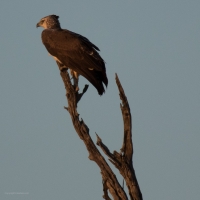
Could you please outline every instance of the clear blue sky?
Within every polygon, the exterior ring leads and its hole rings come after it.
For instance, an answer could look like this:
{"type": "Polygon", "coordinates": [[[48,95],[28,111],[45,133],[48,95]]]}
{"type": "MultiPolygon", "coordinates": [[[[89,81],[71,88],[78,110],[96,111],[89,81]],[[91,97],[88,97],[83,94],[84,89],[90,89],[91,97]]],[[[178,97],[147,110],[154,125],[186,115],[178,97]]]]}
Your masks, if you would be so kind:
{"type": "MultiPolygon", "coordinates": [[[[121,147],[123,135],[122,118],[120,111],[118,93],[113,74],[117,72],[128,98],[132,113],[134,153],[133,162],[140,187],[144,198],[149,200],[158,199],[166,200],[171,199],[177,200],[200,199],[200,84],[200,0],[175,0],[161,1],[156,0],[132,1],[97,1],[81,0],[77,1],[51,0],[18,1],[2,0],[0,7],[0,114],[0,199],[11,200],[29,200],[98,199],[102,199],[102,190],[101,177],[97,165],[89,160],[86,149],[74,130],[68,113],[62,107],[67,106],[64,87],[54,60],[48,54],[41,41],[42,28],[36,29],[36,23],[43,17],[50,14],[59,14],[62,27],[84,35],[101,49],[101,55],[106,62],[109,84],[105,94],[101,98],[91,84],[88,91],[79,104],[78,108],[80,115],[89,127],[91,136],[95,140],[95,131],[111,149],[119,151],[121,147]]],[[[80,88],[89,82],[82,78],[80,88]]],[[[123,178],[118,176],[121,183],[123,178]]]]}

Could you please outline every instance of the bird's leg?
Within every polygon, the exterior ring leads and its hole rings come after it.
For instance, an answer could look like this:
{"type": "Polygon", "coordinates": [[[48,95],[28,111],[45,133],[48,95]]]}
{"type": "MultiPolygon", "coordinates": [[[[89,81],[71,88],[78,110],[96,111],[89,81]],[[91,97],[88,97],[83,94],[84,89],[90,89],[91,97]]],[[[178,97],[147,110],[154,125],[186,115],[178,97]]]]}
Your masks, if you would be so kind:
{"type": "Polygon", "coordinates": [[[60,71],[67,70],[68,68],[64,65],[61,63],[57,61],[56,62],[58,66],[60,71]]]}
{"type": "Polygon", "coordinates": [[[80,91],[79,90],[78,84],[79,78],[79,77],[78,73],[72,70],[70,70],[72,77],[74,83],[73,84],[76,92],[80,91]]]}

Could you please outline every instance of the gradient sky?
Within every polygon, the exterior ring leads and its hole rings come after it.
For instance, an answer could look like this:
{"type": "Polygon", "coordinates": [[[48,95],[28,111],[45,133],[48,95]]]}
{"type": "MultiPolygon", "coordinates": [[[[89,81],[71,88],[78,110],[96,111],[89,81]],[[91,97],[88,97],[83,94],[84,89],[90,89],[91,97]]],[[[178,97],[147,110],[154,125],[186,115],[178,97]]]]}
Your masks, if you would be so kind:
{"type": "MultiPolygon", "coordinates": [[[[144,199],[181,200],[200,199],[200,66],[200,0],[176,0],[160,1],[156,0],[130,1],[104,1],[75,0],[71,1],[57,0],[37,0],[31,1],[23,0],[17,1],[1,0],[0,10],[0,113],[0,199],[11,200],[61,200],[66,199],[101,200],[103,195],[100,171],[96,164],[88,160],[88,152],[74,130],[68,112],[62,107],[67,106],[64,87],[55,61],[49,56],[41,41],[41,28],[36,29],[36,24],[41,18],[50,14],[56,14],[60,16],[61,26],[85,36],[101,49],[100,53],[106,62],[109,84],[105,94],[101,98],[97,93],[96,89],[90,85],[89,89],[78,105],[80,116],[89,127],[92,138],[96,141],[95,132],[99,134],[105,144],[113,151],[121,148],[123,136],[123,126],[118,94],[113,74],[118,74],[130,104],[133,122],[133,135],[134,151],[133,162],[138,180],[144,199]]],[[[80,88],[89,82],[81,78],[80,88]]],[[[122,184],[122,177],[118,175],[119,181],[122,184]]]]}

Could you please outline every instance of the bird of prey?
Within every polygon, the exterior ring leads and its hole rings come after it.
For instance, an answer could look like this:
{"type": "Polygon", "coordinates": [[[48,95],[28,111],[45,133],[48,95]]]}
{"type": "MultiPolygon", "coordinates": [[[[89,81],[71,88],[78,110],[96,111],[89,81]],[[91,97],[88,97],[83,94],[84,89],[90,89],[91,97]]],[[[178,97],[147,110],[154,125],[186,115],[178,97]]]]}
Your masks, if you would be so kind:
{"type": "Polygon", "coordinates": [[[96,46],[85,37],[81,35],[65,29],[62,29],[59,22],[59,16],[55,15],[50,15],[45,17],[44,17],[37,23],[36,27],[43,27],[44,29],[42,33],[42,41],[44,45],[49,53],[56,61],[59,64],[65,68],[69,68],[73,73],[71,75],[78,79],[78,76],[81,75],[85,77],[97,90],[100,96],[105,92],[104,85],[107,87],[108,83],[106,72],[105,63],[97,51],[100,49],[96,46]]]}

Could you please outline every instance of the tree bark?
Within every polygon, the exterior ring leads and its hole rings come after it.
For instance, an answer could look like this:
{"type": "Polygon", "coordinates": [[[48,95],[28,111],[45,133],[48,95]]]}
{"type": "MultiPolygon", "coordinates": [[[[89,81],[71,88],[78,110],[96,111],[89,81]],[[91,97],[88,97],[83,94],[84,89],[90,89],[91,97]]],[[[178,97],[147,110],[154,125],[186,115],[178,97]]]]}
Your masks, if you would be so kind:
{"type": "MultiPolygon", "coordinates": [[[[68,103],[68,107],[65,107],[68,111],[71,117],[73,125],[77,133],[80,138],[84,143],[88,151],[89,155],[89,159],[95,162],[99,166],[102,178],[103,190],[103,198],[107,200],[111,200],[108,194],[108,190],[112,196],[114,200],[127,200],[128,198],[123,188],[119,183],[115,175],[110,167],[102,155],[97,148],[97,147],[92,140],[89,133],[89,129],[82,119],[79,119],[79,115],[77,111],[77,104],[81,99],[83,95],[88,89],[88,85],[85,86],[82,93],[77,92],[77,86],[72,85],[67,69],[63,69],[63,67],[58,63],[57,63],[60,70],[60,74],[64,83],[66,91],[66,95],[68,103]]],[[[133,146],[132,142],[131,121],[131,115],[129,105],[123,89],[116,74],[116,82],[120,93],[120,97],[123,103],[120,105],[123,117],[124,123],[124,139],[120,154],[117,152],[110,153],[109,149],[103,143],[101,139],[97,134],[97,144],[109,158],[111,162],[119,171],[122,176],[123,176],[129,191],[129,195],[131,200],[142,200],[142,195],[136,178],[134,169],[132,164],[133,146]]]]}

